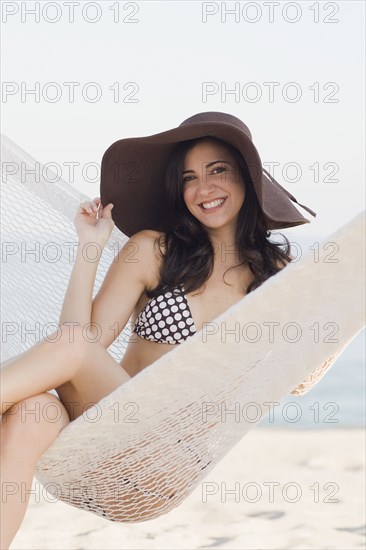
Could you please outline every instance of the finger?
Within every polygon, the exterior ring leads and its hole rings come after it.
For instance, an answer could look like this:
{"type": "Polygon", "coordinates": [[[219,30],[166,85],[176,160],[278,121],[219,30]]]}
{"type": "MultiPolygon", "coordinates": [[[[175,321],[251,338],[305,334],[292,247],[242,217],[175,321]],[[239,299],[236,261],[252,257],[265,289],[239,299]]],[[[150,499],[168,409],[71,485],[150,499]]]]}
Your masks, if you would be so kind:
{"type": "Polygon", "coordinates": [[[93,209],[92,211],[91,203],[89,202],[85,202],[85,201],[80,204],[79,209],[82,211],[80,212],[92,213],[93,209]]]}
{"type": "Polygon", "coordinates": [[[92,211],[97,212],[100,204],[99,203],[98,198],[94,198],[89,204],[92,211]]]}
{"type": "Polygon", "coordinates": [[[87,211],[88,207],[88,203],[84,201],[85,202],[80,203],[79,208],[79,210],[83,211],[87,211]]]}
{"type": "Polygon", "coordinates": [[[98,211],[98,208],[100,208],[101,204],[100,198],[99,197],[95,197],[92,202],[92,207],[94,211],[98,211]]]}
{"type": "Polygon", "coordinates": [[[107,206],[103,207],[102,206],[102,211],[101,215],[104,217],[111,217],[111,212],[113,208],[113,203],[109,203],[107,206]]]}

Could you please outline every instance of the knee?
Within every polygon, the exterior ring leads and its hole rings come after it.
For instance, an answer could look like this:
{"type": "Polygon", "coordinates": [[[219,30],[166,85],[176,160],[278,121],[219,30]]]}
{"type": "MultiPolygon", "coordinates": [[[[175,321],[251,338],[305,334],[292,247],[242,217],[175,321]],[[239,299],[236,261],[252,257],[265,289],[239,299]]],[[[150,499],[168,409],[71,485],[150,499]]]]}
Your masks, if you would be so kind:
{"type": "Polygon", "coordinates": [[[90,343],[91,341],[86,328],[82,327],[79,325],[71,325],[61,324],[58,331],[51,335],[50,341],[58,345],[61,349],[61,353],[70,357],[71,360],[79,362],[81,364],[85,361],[87,354],[90,350],[90,343]]]}
{"type": "Polygon", "coordinates": [[[15,447],[19,452],[19,445],[26,455],[33,454],[37,459],[47,449],[56,438],[62,429],[66,427],[69,422],[69,417],[65,408],[59,399],[54,395],[46,392],[31,397],[14,404],[7,410],[2,419],[1,430],[1,442],[2,454],[10,453],[14,457],[14,451],[15,447]]]}

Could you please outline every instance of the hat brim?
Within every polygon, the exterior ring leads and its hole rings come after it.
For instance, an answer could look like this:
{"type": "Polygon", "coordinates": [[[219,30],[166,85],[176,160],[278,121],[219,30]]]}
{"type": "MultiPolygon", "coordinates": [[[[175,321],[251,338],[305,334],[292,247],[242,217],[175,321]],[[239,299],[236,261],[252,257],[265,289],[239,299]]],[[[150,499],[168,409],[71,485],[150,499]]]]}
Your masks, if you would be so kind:
{"type": "Polygon", "coordinates": [[[164,226],[163,221],[169,207],[166,195],[164,180],[165,168],[170,155],[177,143],[188,140],[209,136],[218,138],[232,144],[244,157],[261,207],[266,218],[269,229],[285,228],[310,222],[297,209],[283,190],[272,182],[263,171],[262,163],[258,152],[249,136],[232,124],[212,122],[203,122],[179,127],[149,136],[122,139],[115,142],[106,150],[102,158],[101,167],[100,195],[102,204],[114,203],[113,219],[117,227],[129,237],[143,229],[163,230],[164,226]]]}

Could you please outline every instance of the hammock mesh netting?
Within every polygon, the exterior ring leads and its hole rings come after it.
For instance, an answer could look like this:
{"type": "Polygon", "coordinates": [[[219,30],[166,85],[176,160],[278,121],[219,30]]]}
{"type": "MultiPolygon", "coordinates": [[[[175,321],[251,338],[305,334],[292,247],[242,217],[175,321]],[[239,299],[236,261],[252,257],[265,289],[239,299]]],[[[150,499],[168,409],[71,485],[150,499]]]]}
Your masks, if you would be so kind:
{"type": "MultiPolygon", "coordinates": [[[[300,396],[311,389],[324,375],[365,324],[364,258],[362,254],[366,214],[362,212],[320,244],[317,261],[311,251],[287,266],[214,320],[216,330],[204,337],[202,330],[170,351],[87,410],[66,427],[37,463],[35,475],[49,493],[64,502],[114,521],[135,522],[153,519],[177,507],[199,484],[230,449],[277,404],[289,393],[300,396]],[[336,253],[332,257],[325,243],[331,243],[336,253]],[[270,337],[270,323],[275,323],[274,338],[270,337]]],[[[79,202],[90,199],[59,179],[52,182],[42,166],[4,136],[2,142],[2,174],[1,195],[2,217],[2,360],[17,355],[56,330],[75,255],[77,239],[73,221],[79,202]]],[[[119,247],[127,243],[127,238],[115,227],[99,263],[94,290],[96,294],[119,247]]],[[[107,350],[117,361],[121,361],[130,333],[130,323],[107,350]]]]}

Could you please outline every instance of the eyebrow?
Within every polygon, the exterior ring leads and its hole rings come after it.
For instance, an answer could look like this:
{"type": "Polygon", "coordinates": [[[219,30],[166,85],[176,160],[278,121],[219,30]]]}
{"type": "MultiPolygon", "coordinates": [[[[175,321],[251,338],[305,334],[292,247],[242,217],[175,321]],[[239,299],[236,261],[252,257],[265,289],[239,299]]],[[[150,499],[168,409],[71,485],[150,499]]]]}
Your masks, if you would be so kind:
{"type": "MultiPolygon", "coordinates": [[[[231,163],[227,161],[223,160],[216,160],[211,162],[205,165],[206,169],[211,167],[213,165],[217,163],[223,163],[231,165],[231,163]]],[[[191,172],[194,172],[194,170],[185,170],[181,173],[183,174],[191,172]]]]}

